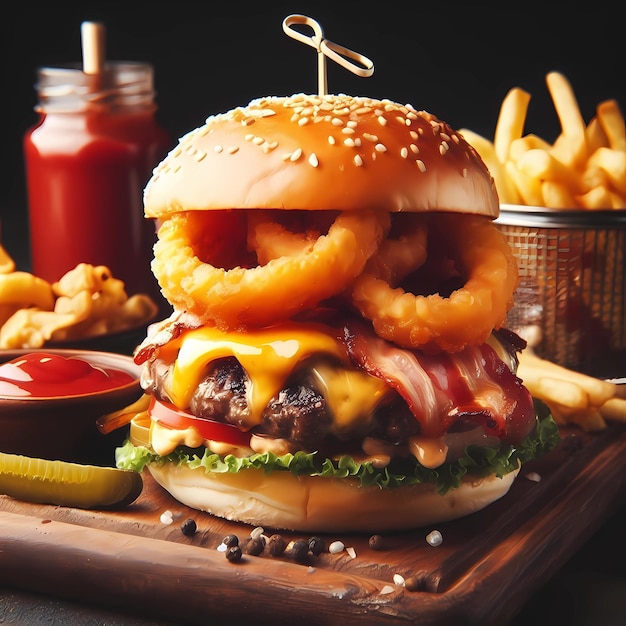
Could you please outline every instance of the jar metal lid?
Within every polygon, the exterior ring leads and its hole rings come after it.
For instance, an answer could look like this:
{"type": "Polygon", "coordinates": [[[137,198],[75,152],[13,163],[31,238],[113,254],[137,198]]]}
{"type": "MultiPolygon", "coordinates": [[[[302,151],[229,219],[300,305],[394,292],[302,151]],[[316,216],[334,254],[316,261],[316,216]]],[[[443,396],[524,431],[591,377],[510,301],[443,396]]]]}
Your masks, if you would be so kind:
{"type": "Polygon", "coordinates": [[[104,67],[102,75],[96,78],[83,72],[80,64],[69,64],[52,67],[39,67],[37,74],[37,82],[35,86],[39,99],[36,110],[44,112],[80,111],[97,105],[118,106],[151,106],[155,97],[153,68],[151,64],[135,62],[107,62],[104,67]]]}

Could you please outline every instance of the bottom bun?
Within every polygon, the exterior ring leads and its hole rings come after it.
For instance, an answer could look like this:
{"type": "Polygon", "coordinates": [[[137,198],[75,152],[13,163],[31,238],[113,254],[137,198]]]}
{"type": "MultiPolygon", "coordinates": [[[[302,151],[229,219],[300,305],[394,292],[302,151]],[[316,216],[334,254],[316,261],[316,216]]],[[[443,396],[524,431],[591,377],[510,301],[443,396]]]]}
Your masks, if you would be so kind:
{"type": "Polygon", "coordinates": [[[299,531],[324,532],[378,532],[409,529],[460,518],[484,508],[507,493],[518,472],[512,472],[501,478],[494,476],[464,480],[459,487],[439,496],[430,485],[417,485],[382,490],[377,487],[360,487],[346,479],[311,477],[298,477],[288,472],[275,472],[267,474],[262,470],[251,469],[236,473],[207,474],[203,468],[191,468],[170,463],[165,465],[149,464],[148,469],[157,482],[177,500],[188,506],[226,519],[263,527],[299,531]]]}

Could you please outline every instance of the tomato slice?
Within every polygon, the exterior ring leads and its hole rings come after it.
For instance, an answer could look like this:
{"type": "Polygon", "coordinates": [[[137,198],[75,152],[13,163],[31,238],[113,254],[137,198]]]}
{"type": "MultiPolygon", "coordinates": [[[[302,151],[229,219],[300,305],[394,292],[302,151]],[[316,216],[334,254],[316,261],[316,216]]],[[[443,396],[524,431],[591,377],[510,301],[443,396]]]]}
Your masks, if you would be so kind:
{"type": "Polygon", "coordinates": [[[148,412],[152,420],[166,427],[178,430],[183,430],[189,427],[194,427],[204,439],[218,441],[238,446],[248,446],[250,441],[250,434],[241,430],[236,426],[208,419],[197,417],[171,404],[152,397],[149,405],[148,412]]]}

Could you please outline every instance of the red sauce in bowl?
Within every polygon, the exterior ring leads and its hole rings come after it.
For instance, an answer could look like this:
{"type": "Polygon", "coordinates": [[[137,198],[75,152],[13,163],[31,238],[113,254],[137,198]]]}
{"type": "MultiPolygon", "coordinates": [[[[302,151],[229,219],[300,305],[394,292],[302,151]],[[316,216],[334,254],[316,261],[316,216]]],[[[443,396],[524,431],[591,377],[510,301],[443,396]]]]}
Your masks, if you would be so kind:
{"type": "Polygon", "coordinates": [[[68,357],[42,352],[33,352],[19,357],[0,365],[0,396],[11,397],[58,397],[84,395],[116,388],[132,383],[134,378],[131,374],[114,368],[98,367],[79,357],[68,357]]]}

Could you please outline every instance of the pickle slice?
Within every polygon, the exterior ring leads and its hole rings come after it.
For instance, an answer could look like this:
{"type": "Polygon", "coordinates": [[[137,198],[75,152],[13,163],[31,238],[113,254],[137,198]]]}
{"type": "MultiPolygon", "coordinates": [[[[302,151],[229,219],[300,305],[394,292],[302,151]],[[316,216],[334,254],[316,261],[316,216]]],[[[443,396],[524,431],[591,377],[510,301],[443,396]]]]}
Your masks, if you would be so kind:
{"type": "Polygon", "coordinates": [[[124,506],[133,502],[140,494],[143,488],[143,480],[137,471],[80,464],[55,460],[47,460],[0,452],[0,493],[22,501],[87,509],[110,508],[124,506]]]}

